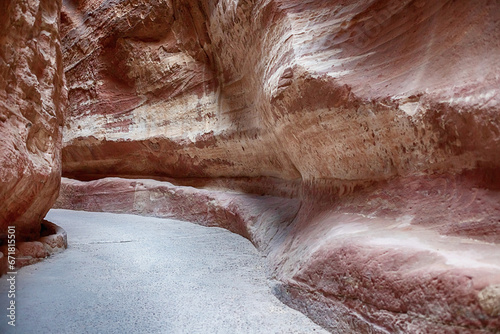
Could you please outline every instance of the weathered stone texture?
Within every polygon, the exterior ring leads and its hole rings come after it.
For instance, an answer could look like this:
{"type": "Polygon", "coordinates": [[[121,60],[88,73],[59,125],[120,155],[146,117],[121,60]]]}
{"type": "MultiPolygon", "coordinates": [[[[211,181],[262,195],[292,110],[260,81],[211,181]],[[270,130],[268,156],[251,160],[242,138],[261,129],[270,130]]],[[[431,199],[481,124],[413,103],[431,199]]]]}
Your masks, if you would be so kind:
{"type": "Polygon", "coordinates": [[[498,103],[500,54],[497,39],[498,4],[490,1],[456,4],[446,1],[427,3],[416,1],[360,1],[347,4],[335,1],[221,1],[205,3],[193,1],[115,2],[90,1],[66,6],[63,14],[65,61],[69,85],[71,108],[65,136],[64,174],[81,177],[85,174],[230,177],[264,175],[285,178],[383,179],[397,175],[433,170],[440,171],[459,170],[485,164],[497,166],[500,158],[496,149],[499,136],[498,103]]]}
{"type": "Polygon", "coordinates": [[[64,128],[63,175],[82,180],[117,177],[84,183],[66,178],[58,207],[181,217],[209,225],[218,224],[248,237],[268,256],[272,274],[281,284],[275,293],[325,326],[344,333],[494,332],[500,329],[497,311],[500,245],[500,153],[498,146],[500,139],[500,4],[496,1],[323,1],[319,0],[117,1],[66,1],[62,15],[64,59],[71,107],[64,128]]]}
{"type": "Polygon", "coordinates": [[[41,221],[58,196],[61,173],[61,158],[63,114],[66,103],[66,97],[59,31],[60,0],[5,0],[0,2],[0,194],[0,233],[5,233],[9,225],[16,225],[17,241],[39,239],[41,229],[41,221]]]}
{"type": "Polygon", "coordinates": [[[499,231],[491,221],[491,210],[498,209],[499,193],[480,189],[475,195],[468,190],[470,175],[447,177],[443,176],[412,178],[367,187],[360,191],[340,196],[337,184],[303,186],[301,198],[276,197],[173,185],[169,182],[141,179],[107,178],[86,182],[63,178],[61,194],[55,207],[80,210],[138,214],[189,220],[207,226],[220,226],[247,237],[266,255],[270,268],[270,274],[277,282],[275,292],[280,299],[304,312],[317,322],[336,333],[388,333],[439,332],[473,333],[494,332],[500,328],[500,318],[496,317],[500,274],[500,248],[498,244],[499,231]],[[445,191],[426,194],[435,184],[451,181],[445,191]],[[495,201],[496,206],[485,211],[477,210],[487,201],[495,201]],[[402,189],[400,182],[408,184],[408,189],[402,189]],[[415,197],[408,196],[407,191],[416,193],[415,197]],[[458,211],[454,216],[448,206],[458,211]]]}

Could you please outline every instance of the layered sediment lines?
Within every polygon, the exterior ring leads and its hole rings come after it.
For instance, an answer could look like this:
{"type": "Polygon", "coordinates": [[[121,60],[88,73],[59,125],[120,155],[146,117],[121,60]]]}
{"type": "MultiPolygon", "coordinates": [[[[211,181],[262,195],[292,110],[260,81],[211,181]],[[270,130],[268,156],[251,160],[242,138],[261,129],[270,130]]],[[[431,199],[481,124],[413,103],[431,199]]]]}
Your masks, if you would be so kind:
{"type": "Polygon", "coordinates": [[[224,226],[251,239],[268,257],[272,275],[284,284],[276,294],[331,330],[345,332],[494,332],[499,330],[500,197],[499,193],[500,85],[499,3],[492,1],[467,2],[437,1],[281,1],[277,0],[219,1],[65,1],[62,16],[62,37],[70,106],[64,129],[63,175],[88,182],[65,179],[57,207],[175,217],[211,225],[224,226]]]}
{"type": "Polygon", "coordinates": [[[498,165],[499,159],[496,147],[499,135],[498,120],[499,86],[498,5],[488,1],[472,4],[454,4],[448,1],[424,2],[358,1],[348,5],[338,2],[220,1],[215,3],[156,1],[147,4],[139,1],[113,3],[94,1],[82,2],[74,6],[69,1],[63,12],[63,47],[71,108],[66,127],[63,154],[65,175],[78,177],[85,174],[151,175],[177,177],[201,177],[273,176],[288,179],[382,179],[407,173],[458,170],[485,165],[498,165]]]}

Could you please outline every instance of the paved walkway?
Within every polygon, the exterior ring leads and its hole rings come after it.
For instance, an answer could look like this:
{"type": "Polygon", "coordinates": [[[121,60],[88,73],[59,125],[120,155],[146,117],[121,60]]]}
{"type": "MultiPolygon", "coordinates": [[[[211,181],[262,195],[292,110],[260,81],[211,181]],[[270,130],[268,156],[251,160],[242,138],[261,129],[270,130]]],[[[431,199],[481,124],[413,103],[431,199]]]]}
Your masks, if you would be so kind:
{"type": "Polygon", "coordinates": [[[46,218],[64,228],[68,234],[69,249],[40,263],[20,269],[16,279],[16,328],[7,325],[7,299],[8,281],[2,277],[0,285],[1,316],[0,333],[49,333],[54,334],[103,333],[188,333],[226,333],[230,334],[245,333],[326,333],[302,314],[281,304],[270,292],[270,286],[263,269],[263,260],[248,240],[220,228],[207,228],[181,221],[104,213],[92,213],[62,210],[51,210],[46,218]]]}

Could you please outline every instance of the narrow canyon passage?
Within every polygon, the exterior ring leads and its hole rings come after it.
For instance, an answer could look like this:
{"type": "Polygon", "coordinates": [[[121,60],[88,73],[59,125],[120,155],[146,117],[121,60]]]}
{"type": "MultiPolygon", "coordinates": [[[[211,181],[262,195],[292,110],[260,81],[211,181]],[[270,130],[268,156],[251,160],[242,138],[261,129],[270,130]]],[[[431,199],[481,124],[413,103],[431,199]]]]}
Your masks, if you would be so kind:
{"type": "MultiPolygon", "coordinates": [[[[500,333],[500,0],[453,1],[389,0],[0,0],[0,276],[21,267],[16,282],[16,328],[6,327],[14,310],[5,308],[0,333],[30,333],[309,333],[322,331],[308,319],[334,334],[500,333]],[[167,219],[175,219],[222,229],[211,229],[167,219]]],[[[11,302],[9,281],[1,277],[0,305],[11,302]]]]}
{"type": "MultiPolygon", "coordinates": [[[[65,210],[51,210],[47,217],[68,232],[68,250],[40,263],[20,269],[17,276],[17,319],[15,328],[9,327],[5,321],[0,322],[0,333],[230,333],[327,333],[304,315],[284,305],[272,295],[270,282],[266,279],[263,259],[248,240],[220,228],[210,228],[179,221],[119,214],[82,212],[65,210]]],[[[0,294],[3,299],[8,289],[7,280],[1,279],[0,294]]]]}

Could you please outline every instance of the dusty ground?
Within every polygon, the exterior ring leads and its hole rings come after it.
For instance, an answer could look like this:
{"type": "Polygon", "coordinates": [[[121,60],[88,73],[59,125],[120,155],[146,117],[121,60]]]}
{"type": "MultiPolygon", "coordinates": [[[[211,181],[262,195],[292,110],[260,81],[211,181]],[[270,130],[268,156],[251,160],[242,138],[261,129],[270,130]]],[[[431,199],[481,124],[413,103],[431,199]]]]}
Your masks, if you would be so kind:
{"type": "MultiPolygon", "coordinates": [[[[271,293],[272,285],[266,278],[263,260],[248,240],[219,228],[208,228],[180,221],[119,214],[82,212],[65,210],[52,210],[46,218],[65,229],[68,234],[68,250],[42,262],[19,270],[16,282],[16,328],[9,327],[4,314],[0,326],[0,333],[232,333],[325,333],[302,314],[280,303],[271,293]]],[[[7,281],[2,278],[0,285],[0,294],[4,311],[7,297],[7,281]]]]}

